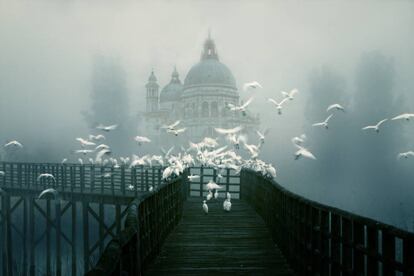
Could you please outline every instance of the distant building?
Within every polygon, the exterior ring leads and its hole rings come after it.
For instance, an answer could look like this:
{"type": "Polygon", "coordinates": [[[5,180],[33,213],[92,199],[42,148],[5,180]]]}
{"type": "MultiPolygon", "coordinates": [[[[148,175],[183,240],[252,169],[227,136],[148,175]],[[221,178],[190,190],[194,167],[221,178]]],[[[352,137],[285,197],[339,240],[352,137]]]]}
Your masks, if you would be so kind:
{"type": "Polygon", "coordinates": [[[241,104],[235,79],[232,73],[227,66],[220,62],[215,44],[209,35],[204,44],[200,61],[190,69],[184,80],[184,84],[181,83],[178,72],[175,67],[172,74],[170,83],[165,86],[161,91],[154,72],[152,71],[146,85],[146,111],[144,115],[145,119],[147,134],[162,143],[169,137],[161,127],[163,125],[172,123],[177,120],[181,120],[180,127],[186,127],[187,131],[182,135],[186,140],[190,140],[196,142],[206,136],[211,137],[218,136],[213,129],[217,127],[224,128],[231,128],[237,126],[242,125],[247,132],[252,129],[258,129],[260,122],[258,115],[254,116],[249,112],[244,116],[239,112],[230,111],[227,106],[229,103],[237,105],[241,104]]]}

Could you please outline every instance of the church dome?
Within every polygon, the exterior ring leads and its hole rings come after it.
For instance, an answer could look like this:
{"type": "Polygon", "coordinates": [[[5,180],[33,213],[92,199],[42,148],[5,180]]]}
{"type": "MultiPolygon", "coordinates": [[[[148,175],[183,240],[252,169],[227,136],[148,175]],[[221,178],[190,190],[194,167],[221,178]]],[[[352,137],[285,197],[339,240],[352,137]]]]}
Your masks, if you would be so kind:
{"type": "Polygon", "coordinates": [[[161,91],[160,96],[160,102],[177,101],[183,89],[183,86],[180,80],[179,81],[179,76],[177,71],[175,67],[173,74],[172,72],[172,78],[169,84],[164,87],[161,91]]]}
{"type": "Polygon", "coordinates": [[[186,88],[194,86],[223,86],[232,88],[236,88],[236,82],[234,77],[232,73],[227,66],[219,61],[214,41],[209,36],[204,45],[204,49],[201,57],[201,61],[193,66],[188,73],[184,81],[184,87],[186,88]]]}

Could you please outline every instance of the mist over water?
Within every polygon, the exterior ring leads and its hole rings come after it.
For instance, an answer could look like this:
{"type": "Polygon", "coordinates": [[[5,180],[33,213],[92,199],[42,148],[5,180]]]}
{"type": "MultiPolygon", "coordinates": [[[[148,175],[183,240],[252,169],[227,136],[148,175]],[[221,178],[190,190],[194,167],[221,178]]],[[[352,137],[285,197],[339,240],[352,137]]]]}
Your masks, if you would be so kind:
{"type": "MultiPolygon", "coordinates": [[[[251,93],[240,90],[244,82],[258,80],[264,88],[254,93],[255,97],[250,110],[261,115],[261,129],[271,128],[263,148],[260,158],[275,165],[278,171],[277,181],[289,189],[306,197],[412,230],[414,225],[414,160],[396,160],[397,153],[413,149],[414,122],[386,122],[379,134],[361,131],[363,127],[405,112],[414,112],[414,39],[411,32],[414,21],[414,3],[406,1],[225,1],[194,2],[190,1],[113,2],[81,1],[60,2],[44,1],[4,1],[0,3],[0,143],[15,138],[24,144],[23,151],[7,153],[0,148],[0,159],[14,161],[60,162],[65,156],[75,163],[77,158],[70,152],[79,147],[75,137],[84,137],[97,132],[91,128],[97,124],[120,124],[119,131],[109,136],[107,141],[118,155],[152,153],[158,154],[158,145],[136,146],[132,139],[136,135],[147,135],[142,127],[142,113],[145,109],[145,84],[153,68],[162,88],[170,81],[171,72],[176,65],[182,81],[190,68],[199,60],[203,42],[210,28],[217,46],[220,60],[231,69],[236,79],[242,99],[247,99],[251,93]],[[306,145],[318,159],[294,161],[295,148],[289,140],[303,133],[308,137],[306,145]],[[296,98],[284,107],[283,113],[280,117],[266,98],[281,99],[280,90],[289,90],[295,87],[300,91],[296,98]],[[346,113],[335,112],[328,130],[311,127],[312,123],[323,121],[329,114],[326,109],[332,102],[345,105],[346,113]]],[[[248,142],[255,142],[253,135],[248,142]]]]}

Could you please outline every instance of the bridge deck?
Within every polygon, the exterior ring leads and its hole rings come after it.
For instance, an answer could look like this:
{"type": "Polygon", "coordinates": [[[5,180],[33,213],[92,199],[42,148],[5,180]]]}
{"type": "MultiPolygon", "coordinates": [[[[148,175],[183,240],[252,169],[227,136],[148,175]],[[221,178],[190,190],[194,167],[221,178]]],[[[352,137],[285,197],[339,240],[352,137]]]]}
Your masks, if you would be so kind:
{"type": "Polygon", "coordinates": [[[246,202],[232,199],[232,211],[228,213],[223,211],[222,206],[223,199],[208,202],[209,214],[203,215],[201,198],[189,198],[184,204],[184,211],[182,220],[177,227],[166,240],[160,254],[144,275],[209,275],[213,273],[223,275],[289,275],[293,274],[280,250],[275,246],[270,234],[263,221],[246,202]]]}

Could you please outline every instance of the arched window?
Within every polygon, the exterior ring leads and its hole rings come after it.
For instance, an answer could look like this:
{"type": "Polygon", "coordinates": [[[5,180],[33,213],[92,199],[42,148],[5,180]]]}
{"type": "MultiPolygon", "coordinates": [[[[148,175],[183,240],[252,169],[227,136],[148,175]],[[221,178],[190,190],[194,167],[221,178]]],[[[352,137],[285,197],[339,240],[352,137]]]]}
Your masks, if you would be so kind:
{"type": "Polygon", "coordinates": [[[219,117],[218,104],[217,102],[212,102],[211,105],[211,117],[219,117]]]}
{"type": "Polygon", "coordinates": [[[202,109],[201,113],[202,117],[209,117],[209,106],[207,102],[203,102],[202,105],[202,109]]]}
{"type": "Polygon", "coordinates": [[[198,117],[198,111],[196,106],[195,103],[192,103],[193,118],[194,116],[195,118],[198,117]]]}

